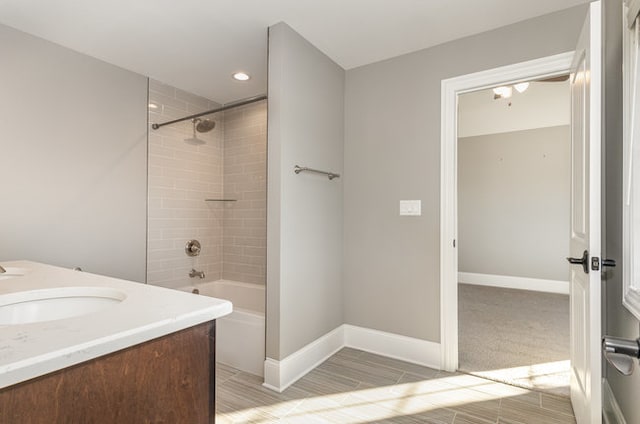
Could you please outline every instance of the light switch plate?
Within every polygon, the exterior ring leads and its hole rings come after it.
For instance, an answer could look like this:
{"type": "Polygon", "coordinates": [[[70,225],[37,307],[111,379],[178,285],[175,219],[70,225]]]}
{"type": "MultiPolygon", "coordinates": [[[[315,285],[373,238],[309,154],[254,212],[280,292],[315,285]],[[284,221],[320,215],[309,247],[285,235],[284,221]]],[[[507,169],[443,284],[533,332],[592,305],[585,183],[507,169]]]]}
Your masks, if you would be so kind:
{"type": "Polygon", "coordinates": [[[400,211],[399,209],[400,216],[421,216],[421,200],[400,200],[400,211]]]}

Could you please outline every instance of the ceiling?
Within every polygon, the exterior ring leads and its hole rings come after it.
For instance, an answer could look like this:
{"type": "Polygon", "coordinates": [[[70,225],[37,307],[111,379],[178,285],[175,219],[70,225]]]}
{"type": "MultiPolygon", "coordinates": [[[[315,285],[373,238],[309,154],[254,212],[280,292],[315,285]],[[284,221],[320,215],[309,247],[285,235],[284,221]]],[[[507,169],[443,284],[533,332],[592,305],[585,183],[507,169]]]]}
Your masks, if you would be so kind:
{"type": "Polygon", "coordinates": [[[458,97],[459,110],[458,133],[459,138],[475,136],[568,125],[570,124],[570,89],[569,80],[556,82],[531,82],[528,88],[522,94],[513,89],[512,98],[494,99],[494,93],[492,88],[463,94],[458,97]]]}
{"type": "Polygon", "coordinates": [[[46,39],[72,49],[200,95],[220,103],[225,103],[266,92],[267,27],[284,21],[346,70],[353,68],[584,3],[588,0],[379,0],[82,0],[0,0],[0,23],[46,39]],[[242,69],[252,75],[252,79],[244,83],[233,81],[230,74],[242,69]]]}

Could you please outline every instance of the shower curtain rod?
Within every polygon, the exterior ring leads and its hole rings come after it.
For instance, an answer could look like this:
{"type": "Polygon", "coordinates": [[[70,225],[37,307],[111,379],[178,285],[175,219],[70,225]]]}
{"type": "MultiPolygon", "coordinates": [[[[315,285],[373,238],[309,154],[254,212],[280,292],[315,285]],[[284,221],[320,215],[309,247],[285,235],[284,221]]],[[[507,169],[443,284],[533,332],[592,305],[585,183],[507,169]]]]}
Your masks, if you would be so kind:
{"type": "Polygon", "coordinates": [[[197,118],[202,116],[211,114],[227,110],[259,101],[267,99],[267,95],[259,95],[257,96],[251,97],[227,104],[221,107],[191,115],[181,118],[169,121],[162,123],[154,123],[151,127],[155,130],[163,126],[197,118]]]}

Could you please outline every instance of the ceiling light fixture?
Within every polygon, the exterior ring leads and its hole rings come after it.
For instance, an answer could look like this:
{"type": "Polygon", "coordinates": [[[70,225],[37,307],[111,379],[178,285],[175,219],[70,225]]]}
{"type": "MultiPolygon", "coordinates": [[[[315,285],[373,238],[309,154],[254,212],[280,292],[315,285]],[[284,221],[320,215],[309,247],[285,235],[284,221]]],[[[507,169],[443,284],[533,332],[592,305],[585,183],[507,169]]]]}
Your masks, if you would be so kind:
{"type": "Polygon", "coordinates": [[[507,99],[512,97],[514,88],[518,93],[522,93],[526,91],[529,87],[530,83],[528,82],[523,82],[512,85],[514,86],[501,86],[493,88],[494,99],[507,99]]]}
{"type": "Polygon", "coordinates": [[[509,98],[512,96],[513,92],[512,87],[508,86],[501,86],[493,89],[494,95],[494,99],[503,98],[509,98]]]}
{"type": "Polygon", "coordinates": [[[246,81],[250,79],[251,77],[247,73],[243,72],[237,72],[233,74],[233,78],[238,81],[246,81]]]}

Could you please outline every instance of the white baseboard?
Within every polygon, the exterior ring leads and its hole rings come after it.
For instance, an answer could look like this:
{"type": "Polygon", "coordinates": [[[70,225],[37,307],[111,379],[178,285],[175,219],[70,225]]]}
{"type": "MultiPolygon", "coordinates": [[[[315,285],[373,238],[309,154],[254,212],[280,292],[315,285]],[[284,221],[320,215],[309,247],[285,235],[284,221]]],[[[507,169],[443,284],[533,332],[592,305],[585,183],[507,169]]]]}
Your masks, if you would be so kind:
{"type": "Polygon", "coordinates": [[[314,368],[344,347],[349,347],[433,368],[439,369],[441,362],[441,348],[439,343],[432,342],[391,333],[344,324],[309,344],[280,361],[268,357],[264,363],[264,387],[279,392],[283,391],[314,368]]]}
{"type": "Polygon", "coordinates": [[[603,379],[602,395],[603,397],[603,424],[626,424],[626,421],[623,415],[611,388],[608,383],[607,379],[603,379]]]}
{"type": "Polygon", "coordinates": [[[345,324],[345,346],[405,361],[433,368],[440,369],[441,361],[441,348],[439,343],[433,342],[391,333],[345,324]]]}
{"type": "Polygon", "coordinates": [[[341,325],[332,331],[317,339],[280,361],[270,358],[266,358],[264,365],[264,381],[263,386],[270,389],[278,392],[282,392],[292,384],[335,353],[344,347],[344,326],[341,325]]]}
{"type": "Polygon", "coordinates": [[[460,272],[458,274],[458,282],[468,284],[506,288],[526,290],[543,292],[569,295],[569,281],[539,279],[522,277],[461,272],[460,272]]]}

